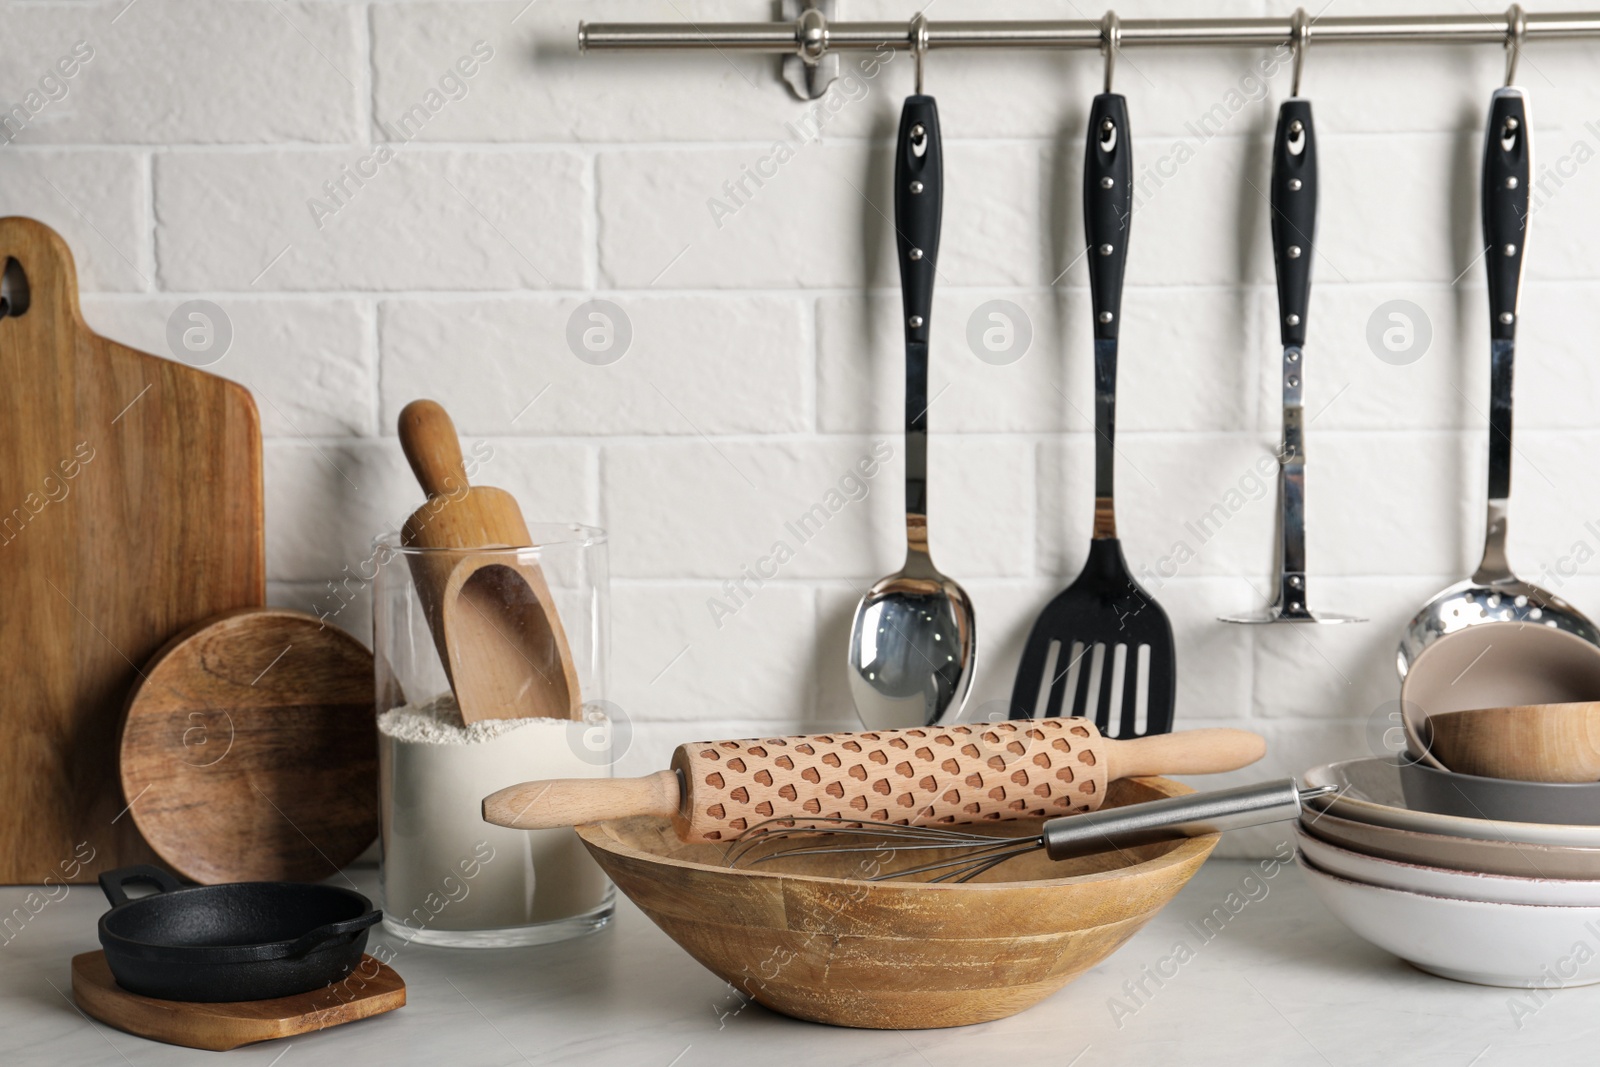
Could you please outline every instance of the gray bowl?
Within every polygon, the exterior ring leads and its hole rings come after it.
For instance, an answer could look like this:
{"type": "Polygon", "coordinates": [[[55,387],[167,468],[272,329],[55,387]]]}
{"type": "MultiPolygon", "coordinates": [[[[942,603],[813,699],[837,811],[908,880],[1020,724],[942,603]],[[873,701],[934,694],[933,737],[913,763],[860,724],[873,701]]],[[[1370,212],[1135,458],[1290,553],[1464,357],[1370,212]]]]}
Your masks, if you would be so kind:
{"type": "Polygon", "coordinates": [[[1408,753],[1397,760],[1407,808],[1460,817],[1517,822],[1577,825],[1600,825],[1600,783],[1547,783],[1482,777],[1443,770],[1420,762],[1408,753]]]}

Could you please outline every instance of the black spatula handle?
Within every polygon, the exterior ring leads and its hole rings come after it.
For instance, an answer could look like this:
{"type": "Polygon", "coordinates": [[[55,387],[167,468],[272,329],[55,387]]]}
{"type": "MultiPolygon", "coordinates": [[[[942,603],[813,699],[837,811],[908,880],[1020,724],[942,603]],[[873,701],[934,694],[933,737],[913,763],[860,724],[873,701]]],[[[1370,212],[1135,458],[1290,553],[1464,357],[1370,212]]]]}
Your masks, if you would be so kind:
{"type": "Polygon", "coordinates": [[[1272,157],[1271,220],[1272,243],[1277,282],[1281,343],[1285,346],[1302,346],[1306,339],[1318,192],[1316,149],[1310,100],[1294,98],[1285,101],[1280,109],[1272,157]]]}
{"type": "Polygon", "coordinates": [[[1096,340],[1117,339],[1120,326],[1120,309],[1131,220],[1133,163],[1125,97],[1118,94],[1097,94],[1091,107],[1084,173],[1084,216],[1095,335],[1096,340]]]}

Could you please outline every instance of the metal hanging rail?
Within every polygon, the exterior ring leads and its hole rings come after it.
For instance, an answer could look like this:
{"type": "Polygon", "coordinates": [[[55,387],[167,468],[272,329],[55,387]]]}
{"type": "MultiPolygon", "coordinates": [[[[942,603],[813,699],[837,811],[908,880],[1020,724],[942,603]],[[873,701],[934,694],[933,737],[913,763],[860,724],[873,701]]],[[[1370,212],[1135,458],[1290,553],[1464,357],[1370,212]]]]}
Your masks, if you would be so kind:
{"type": "MultiPolygon", "coordinates": [[[[884,46],[910,50],[914,42],[909,22],[830,22],[813,6],[792,22],[747,23],[580,23],[578,37],[581,51],[716,49],[724,51],[793,54],[814,65],[828,52],[874,50],[884,46]]],[[[1514,35],[1527,42],[1600,37],[1600,12],[1525,13],[1515,5],[1501,20],[1476,14],[1326,17],[1311,20],[1308,41],[1318,43],[1409,44],[1504,44],[1514,35]]],[[[1105,38],[1100,21],[999,21],[925,21],[925,48],[1099,48],[1105,38]]],[[[1284,18],[1136,19],[1121,21],[1119,47],[1172,46],[1270,46],[1291,43],[1295,21],[1284,18]]]]}

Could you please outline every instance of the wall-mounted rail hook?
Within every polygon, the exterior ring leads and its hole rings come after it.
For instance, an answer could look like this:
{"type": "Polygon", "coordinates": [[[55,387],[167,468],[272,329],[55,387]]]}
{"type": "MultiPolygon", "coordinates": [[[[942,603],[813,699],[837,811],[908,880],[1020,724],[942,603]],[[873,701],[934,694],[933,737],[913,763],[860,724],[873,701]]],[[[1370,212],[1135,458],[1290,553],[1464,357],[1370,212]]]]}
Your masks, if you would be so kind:
{"type": "Polygon", "coordinates": [[[795,54],[783,57],[782,75],[797,97],[803,100],[816,100],[823,97],[839,74],[841,57],[829,49],[829,23],[835,17],[836,0],[782,0],[782,16],[793,22],[795,29],[795,54]]]}
{"type": "Polygon", "coordinates": [[[1301,7],[1295,11],[1291,24],[1291,49],[1293,58],[1291,96],[1297,97],[1301,96],[1301,87],[1305,56],[1309,46],[1311,35],[1311,20],[1305,8],[1301,7]]]}
{"type": "Polygon", "coordinates": [[[1100,50],[1104,58],[1104,94],[1113,93],[1113,84],[1116,56],[1121,46],[1121,22],[1114,10],[1108,10],[1101,21],[1101,35],[1100,50]]]}
{"type": "Polygon", "coordinates": [[[909,19],[908,38],[914,62],[914,86],[916,95],[924,95],[924,62],[929,43],[928,21],[923,13],[919,11],[909,19]]]}
{"type": "Polygon", "coordinates": [[[1520,5],[1513,3],[1506,13],[1507,24],[1506,39],[1506,63],[1505,86],[1510,87],[1514,84],[1516,72],[1523,44],[1527,35],[1528,21],[1526,13],[1520,5]]]}

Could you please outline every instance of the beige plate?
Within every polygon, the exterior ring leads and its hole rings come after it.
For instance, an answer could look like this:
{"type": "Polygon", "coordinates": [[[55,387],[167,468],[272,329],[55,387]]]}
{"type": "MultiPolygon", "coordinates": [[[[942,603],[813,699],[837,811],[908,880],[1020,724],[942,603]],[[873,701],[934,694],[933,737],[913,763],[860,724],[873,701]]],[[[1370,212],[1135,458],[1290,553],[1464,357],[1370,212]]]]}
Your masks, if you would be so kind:
{"type": "Polygon", "coordinates": [[[1509,876],[1378,857],[1359,850],[1347,848],[1325,840],[1300,825],[1296,827],[1296,841],[1302,856],[1329,874],[1375,886],[1456,899],[1534,906],[1600,907],[1600,880],[1589,878],[1567,879],[1536,876],[1509,876]]]}
{"type": "Polygon", "coordinates": [[[1379,756],[1331,763],[1307,770],[1303,780],[1306,787],[1336,786],[1341,792],[1307,801],[1310,807],[1349,819],[1409,831],[1468,839],[1600,849],[1600,826],[1495,821],[1409,810],[1403,795],[1399,770],[1395,757],[1379,756]]]}
{"type": "Polygon", "coordinates": [[[1535,877],[1569,879],[1600,879],[1600,848],[1537,845],[1506,841],[1484,840],[1416,832],[1350,820],[1325,812],[1307,811],[1301,825],[1314,837],[1367,855],[1400,862],[1430,865],[1451,869],[1517,877],[1535,877]]]}

